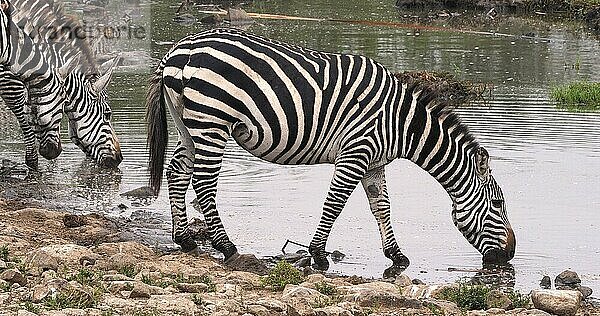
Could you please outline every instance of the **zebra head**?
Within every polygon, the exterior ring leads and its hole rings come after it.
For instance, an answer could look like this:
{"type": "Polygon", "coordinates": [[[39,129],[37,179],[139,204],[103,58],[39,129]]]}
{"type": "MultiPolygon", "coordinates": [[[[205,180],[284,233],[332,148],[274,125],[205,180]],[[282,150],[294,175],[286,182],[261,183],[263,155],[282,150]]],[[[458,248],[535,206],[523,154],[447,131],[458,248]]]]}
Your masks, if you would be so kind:
{"type": "Polygon", "coordinates": [[[504,198],[502,191],[492,175],[489,166],[489,155],[486,149],[479,146],[471,159],[474,166],[468,185],[462,190],[464,194],[454,197],[452,216],[454,224],[465,237],[483,256],[483,263],[506,263],[514,257],[516,243],[514,233],[508,220],[504,198]]]}
{"type": "Polygon", "coordinates": [[[108,94],[106,89],[111,78],[116,59],[111,60],[104,73],[99,76],[90,76],[77,71],[70,73],[67,79],[66,86],[74,97],[72,106],[65,110],[69,118],[69,134],[71,141],[75,144],[87,155],[93,159],[102,167],[113,168],[117,167],[123,159],[119,142],[111,123],[112,112],[108,100],[108,94]]]}

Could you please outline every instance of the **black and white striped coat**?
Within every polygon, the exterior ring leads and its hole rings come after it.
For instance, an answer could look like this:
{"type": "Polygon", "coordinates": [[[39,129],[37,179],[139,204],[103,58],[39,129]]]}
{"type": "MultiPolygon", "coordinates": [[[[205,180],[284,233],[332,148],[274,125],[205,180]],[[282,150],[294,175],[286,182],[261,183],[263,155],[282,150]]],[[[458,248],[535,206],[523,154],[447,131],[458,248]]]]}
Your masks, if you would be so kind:
{"type": "MultiPolygon", "coordinates": [[[[61,70],[54,69],[40,49],[36,46],[28,35],[12,21],[12,6],[7,0],[1,0],[2,9],[0,15],[1,20],[2,36],[0,45],[2,46],[0,65],[11,72],[20,81],[22,86],[26,85],[29,91],[28,97],[31,102],[35,127],[40,135],[40,152],[45,158],[52,159],[58,156],[61,151],[61,146],[59,134],[60,122],[64,104],[69,102],[62,86],[61,70]]],[[[7,92],[16,99],[25,102],[25,96],[14,91],[20,87],[9,85],[7,92]]],[[[16,114],[20,120],[24,119],[24,109],[16,114]]]]}
{"type": "MultiPolygon", "coordinates": [[[[27,34],[44,54],[51,65],[56,68],[63,67],[68,68],[64,80],[65,91],[72,102],[64,110],[69,119],[69,134],[71,139],[85,153],[101,165],[109,167],[116,167],[122,159],[119,142],[111,123],[111,113],[106,88],[109,82],[116,59],[109,61],[104,74],[100,75],[87,38],[82,33],[83,27],[71,17],[64,15],[61,5],[51,0],[14,0],[12,3],[14,10],[11,17],[15,24],[27,34]]],[[[37,157],[34,142],[35,136],[26,117],[28,106],[26,98],[26,86],[8,69],[0,67],[0,96],[17,117],[23,133],[26,144],[26,164],[32,168],[37,169],[37,157]]]]}
{"type": "Polygon", "coordinates": [[[216,185],[226,141],[232,136],[241,147],[259,158],[283,165],[329,163],[335,164],[335,170],[324,205],[322,217],[309,248],[317,268],[327,269],[325,245],[333,224],[358,183],[362,183],[379,226],[385,255],[393,261],[395,267],[406,267],[409,261],[400,251],[391,227],[389,199],[385,182],[384,165],[397,158],[410,159],[437,179],[454,201],[453,214],[456,226],[484,256],[484,261],[508,261],[514,254],[514,236],[506,215],[502,192],[489,172],[487,151],[481,147],[446,105],[435,98],[435,93],[419,86],[401,82],[382,65],[367,57],[355,55],[323,53],[271,40],[233,29],[216,29],[184,38],[171,49],[162,60],[152,80],[147,99],[151,184],[157,194],[160,185],[166,140],[166,122],[165,107],[169,108],[179,132],[179,142],[167,171],[167,176],[173,221],[173,239],[185,250],[193,250],[196,245],[187,232],[187,220],[185,210],[185,193],[191,181],[208,225],[214,248],[224,253],[226,259],[234,258],[237,251],[224,230],[215,205],[216,185]]]}

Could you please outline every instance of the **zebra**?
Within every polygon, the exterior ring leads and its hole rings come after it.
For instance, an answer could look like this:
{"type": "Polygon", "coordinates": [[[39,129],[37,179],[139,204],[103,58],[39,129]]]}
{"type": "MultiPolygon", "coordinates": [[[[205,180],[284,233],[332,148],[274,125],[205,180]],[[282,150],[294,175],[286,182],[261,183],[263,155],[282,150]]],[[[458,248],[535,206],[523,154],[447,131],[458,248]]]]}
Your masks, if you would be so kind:
{"type": "MultiPolygon", "coordinates": [[[[62,81],[73,65],[72,63],[67,63],[62,68],[55,69],[48,63],[45,57],[28,35],[23,32],[14,22],[11,17],[12,11],[12,5],[6,0],[0,0],[0,27],[2,28],[0,64],[4,69],[8,69],[19,80],[28,87],[28,97],[32,105],[33,124],[40,135],[40,144],[39,151],[46,159],[55,159],[62,150],[59,132],[63,106],[67,106],[71,103],[62,86],[62,81]]],[[[14,87],[8,86],[8,93],[17,98],[24,99],[24,95],[14,94],[10,89],[14,87]]],[[[23,119],[25,115],[24,109],[16,113],[19,119],[23,119]]],[[[31,139],[25,139],[29,145],[31,139]]]]}
{"type": "MultiPolygon", "coordinates": [[[[99,76],[99,71],[88,41],[83,34],[79,34],[83,29],[80,24],[70,17],[63,14],[62,6],[54,4],[52,0],[36,1],[16,0],[12,2],[15,9],[12,17],[16,24],[26,32],[43,49],[51,64],[59,67],[70,62],[80,66],[67,73],[64,82],[66,92],[72,101],[71,106],[64,109],[69,119],[68,130],[71,141],[100,165],[106,167],[117,167],[122,160],[122,156],[118,139],[111,124],[112,111],[108,102],[107,87],[118,58],[114,58],[106,63],[105,72],[99,76]]],[[[22,114],[27,107],[25,86],[10,72],[0,67],[0,96],[17,117],[26,141],[26,164],[33,169],[37,169],[38,165],[33,134],[22,114]]]]}
{"type": "Polygon", "coordinates": [[[220,28],[184,37],[165,55],[151,78],[146,99],[149,155],[150,185],[156,196],[160,190],[167,139],[166,107],[168,107],[179,134],[179,139],[166,172],[173,225],[172,239],[184,252],[195,251],[196,245],[187,228],[185,194],[191,181],[207,224],[213,247],[224,254],[225,264],[238,257],[237,248],[228,238],[215,204],[217,182],[226,143],[231,136],[245,150],[264,160],[283,165],[331,163],[335,167],[320,221],[309,246],[315,269],[325,270],[329,267],[325,246],[333,224],[356,186],[361,183],[367,195],[370,208],[378,224],[384,255],[393,261],[392,267],[405,268],[411,263],[401,251],[395,238],[390,219],[390,203],[384,173],[385,165],[397,158],[408,159],[425,170],[439,182],[451,198],[453,222],[466,239],[482,254],[484,263],[506,263],[514,257],[515,237],[507,216],[503,192],[490,172],[489,155],[446,103],[425,87],[400,81],[389,71],[373,59],[358,55],[325,53],[272,40],[234,29],[220,28]]]}

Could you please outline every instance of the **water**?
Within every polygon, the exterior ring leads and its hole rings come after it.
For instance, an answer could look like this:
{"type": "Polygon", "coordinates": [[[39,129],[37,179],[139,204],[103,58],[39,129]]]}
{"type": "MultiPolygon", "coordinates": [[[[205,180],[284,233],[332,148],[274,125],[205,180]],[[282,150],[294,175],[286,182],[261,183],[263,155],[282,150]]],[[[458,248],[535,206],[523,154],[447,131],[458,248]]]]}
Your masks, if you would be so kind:
{"type": "MultiPolygon", "coordinates": [[[[363,54],[379,61],[394,71],[419,70],[448,71],[463,79],[494,84],[492,96],[486,102],[459,109],[462,118],[491,154],[493,174],[503,189],[517,241],[517,252],[513,261],[515,287],[519,289],[536,288],[543,275],[555,275],[568,268],[577,271],[585,284],[600,293],[600,267],[597,262],[600,252],[600,179],[600,113],[573,113],[558,109],[548,98],[550,87],[554,84],[576,80],[600,81],[600,43],[576,25],[568,25],[546,18],[500,18],[494,23],[464,12],[461,27],[519,35],[533,31],[538,39],[477,35],[446,31],[431,31],[330,22],[260,20],[248,29],[255,33],[320,50],[363,54]]],[[[8,189],[3,195],[43,201],[46,205],[65,208],[75,212],[101,212],[112,215],[150,218],[164,223],[156,237],[164,243],[169,237],[168,199],[164,188],[157,200],[130,200],[118,194],[147,184],[145,132],[143,100],[146,80],[154,67],[146,63],[139,67],[124,67],[114,77],[110,89],[115,126],[125,159],[116,173],[96,169],[66,137],[63,154],[54,162],[40,161],[43,174],[37,182],[46,189],[43,196],[27,196],[8,189]],[[127,206],[126,211],[117,207],[120,203],[127,206]]],[[[231,143],[227,150],[219,183],[218,205],[228,234],[241,251],[264,256],[278,254],[286,239],[308,244],[318,222],[332,171],[332,166],[280,166],[262,162],[231,143]]],[[[407,161],[395,161],[386,168],[393,224],[403,252],[412,260],[407,274],[429,282],[445,282],[473,276],[472,272],[448,272],[448,268],[481,269],[481,257],[453,226],[450,215],[451,203],[442,188],[427,174],[407,161]]],[[[382,254],[376,223],[370,212],[364,192],[356,189],[335,225],[328,243],[328,250],[338,250],[348,255],[341,263],[331,265],[332,271],[378,278],[390,262],[382,254]]],[[[277,1],[257,1],[245,9],[254,12],[398,22],[407,12],[399,12],[391,6],[392,1],[367,1],[359,7],[348,1],[312,1],[299,2],[277,1]]],[[[183,36],[207,28],[199,25],[183,26],[169,22],[178,4],[152,3],[152,45],[146,51],[158,59],[171,47],[162,43],[175,41],[183,36]]],[[[0,128],[0,158],[23,161],[23,150],[19,134],[5,109],[0,107],[1,120],[9,122],[0,128]]],[[[171,130],[170,145],[175,144],[176,132],[171,130]]],[[[437,23],[457,27],[452,20],[437,23]]],[[[190,207],[191,217],[200,215],[190,207]]]]}

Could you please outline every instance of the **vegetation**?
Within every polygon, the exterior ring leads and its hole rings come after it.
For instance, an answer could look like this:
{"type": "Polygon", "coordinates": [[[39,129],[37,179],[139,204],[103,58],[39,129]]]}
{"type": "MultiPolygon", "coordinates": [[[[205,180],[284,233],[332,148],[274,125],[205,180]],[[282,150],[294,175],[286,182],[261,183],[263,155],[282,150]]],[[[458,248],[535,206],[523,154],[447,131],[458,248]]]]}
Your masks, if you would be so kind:
{"type": "Polygon", "coordinates": [[[118,273],[126,276],[130,278],[134,278],[137,273],[137,270],[134,265],[126,265],[119,267],[117,270],[118,273]]]}
{"type": "Polygon", "coordinates": [[[265,286],[277,291],[283,290],[287,284],[293,284],[297,285],[303,281],[303,278],[300,271],[287,262],[285,261],[279,261],[274,268],[272,268],[267,276],[261,278],[261,283],[265,286]]]}
{"type": "Polygon", "coordinates": [[[99,284],[102,278],[102,275],[98,272],[85,268],[81,268],[81,269],[77,271],[77,273],[70,275],[65,278],[69,281],[77,281],[79,284],[91,286],[99,284]]]}
{"type": "Polygon", "coordinates": [[[9,251],[8,246],[4,245],[0,246],[0,260],[7,262],[9,261],[9,251]]]}
{"type": "Polygon", "coordinates": [[[322,294],[329,296],[333,296],[337,294],[338,294],[337,289],[336,287],[327,283],[323,281],[315,284],[315,289],[321,293],[322,294]]]}
{"type": "Polygon", "coordinates": [[[57,310],[61,310],[67,308],[82,309],[91,308],[95,306],[97,302],[94,296],[91,296],[82,291],[76,290],[72,290],[64,293],[58,293],[54,296],[50,296],[44,301],[44,305],[51,309],[57,310]]]}
{"type": "MultiPolygon", "coordinates": [[[[461,283],[457,288],[446,288],[441,291],[439,298],[441,299],[451,301],[456,303],[458,307],[467,310],[485,310],[494,306],[488,306],[486,299],[488,295],[492,290],[490,287],[482,285],[466,285],[461,283]]],[[[516,308],[527,307],[529,304],[529,296],[521,294],[517,291],[510,290],[507,294],[512,303],[512,308],[516,308]]]]}
{"type": "Polygon", "coordinates": [[[600,110],[600,82],[576,82],[566,85],[553,87],[551,91],[551,98],[557,102],[559,106],[565,107],[570,110],[581,111],[600,110]]]}

